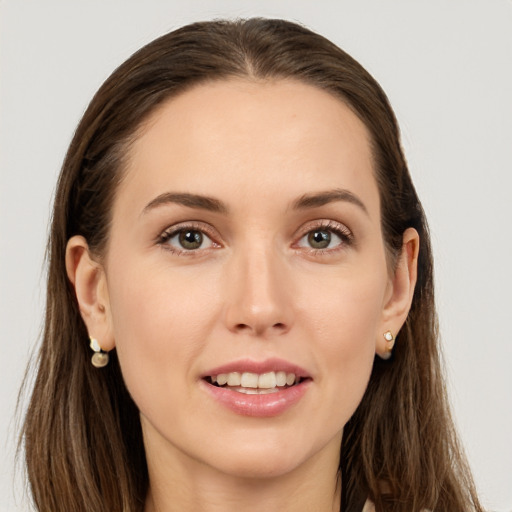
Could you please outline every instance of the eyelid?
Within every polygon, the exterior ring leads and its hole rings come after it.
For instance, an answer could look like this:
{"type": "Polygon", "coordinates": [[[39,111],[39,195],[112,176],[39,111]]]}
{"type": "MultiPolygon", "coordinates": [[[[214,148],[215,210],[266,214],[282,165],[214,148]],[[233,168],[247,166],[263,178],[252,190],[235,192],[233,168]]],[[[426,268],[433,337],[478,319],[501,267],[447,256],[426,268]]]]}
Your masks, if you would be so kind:
{"type": "Polygon", "coordinates": [[[166,250],[176,254],[185,254],[191,256],[196,255],[198,253],[210,250],[212,248],[190,250],[177,248],[167,244],[168,241],[181,231],[187,230],[198,231],[210,239],[214,248],[222,247],[221,243],[217,241],[220,238],[216,230],[207,224],[199,221],[185,221],[170,226],[163,230],[156,238],[156,243],[166,250]]]}
{"type": "Polygon", "coordinates": [[[329,219],[320,219],[310,222],[301,227],[294,243],[294,247],[299,247],[313,253],[330,253],[347,247],[353,245],[354,241],[354,236],[352,232],[345,224],[329,219]],[[329,231],[337,235],[341,239],[342,243],[333,248],[320,249],[316,249],[312,247],[308,247],[298,246],[298,244],[307,234],[315,230],[329,231]]]}
{"type": "MultiPolygon", "coordinates": [[[[352,232],[345,224],[329,219],[318,219],[309,222],[304,225],[298,230],[293,247],[317,254],[328,253],[332,253],[336,251],[347,247],[353,245],[354,241],[354,237],[352,232]],[[298,243],[309,233],[315,230],[321,230],[330,231],[338,236],[343,242],[332,248],[318,249],[299,246],[298,243]]],[[[181,250],[166,243],[179,232],[187,229],[201,232],[211,240],[214,249],[216,249],[224,246],[218,241],[220,237],[217,231],[211,226],[201,221],[184,221],[168,227],[159,234],[156,239],[156,243],[166,250],[176,254],[184,254],[189,256],[193,256],[211,250],[212,247],[201,249],[181,250]]]]}

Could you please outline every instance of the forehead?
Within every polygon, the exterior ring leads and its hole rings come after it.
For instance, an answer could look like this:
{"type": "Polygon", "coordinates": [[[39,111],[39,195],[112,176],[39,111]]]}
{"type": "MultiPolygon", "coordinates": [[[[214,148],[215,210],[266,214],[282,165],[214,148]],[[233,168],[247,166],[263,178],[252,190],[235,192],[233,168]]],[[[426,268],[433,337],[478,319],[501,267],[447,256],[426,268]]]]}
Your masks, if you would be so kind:
{"type": "Polygon", "coordinates": [[[365,126],[344,102],[319,88],[296,81],[254,81],[232,79],[197,86],[169,100],[156,111],[145,124],[130,150],[128,167],[119,193],[134,193],[147,202],[154,196],[167,191],[190,192],[208,195],[227,195],[241,200],[254,199],[258,193],[267,196],[279,189],[282,200],[309,192],[339,187],[371,191],[372,200],[378,200],[368,131],[365,126]]]}

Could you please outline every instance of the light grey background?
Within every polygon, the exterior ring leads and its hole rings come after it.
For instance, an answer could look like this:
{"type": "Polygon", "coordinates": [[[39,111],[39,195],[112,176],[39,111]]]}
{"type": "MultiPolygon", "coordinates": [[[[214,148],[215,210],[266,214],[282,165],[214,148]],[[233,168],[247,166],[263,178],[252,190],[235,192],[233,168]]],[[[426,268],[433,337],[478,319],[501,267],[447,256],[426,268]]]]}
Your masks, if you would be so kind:
{"type": "Polygon", "coordinates": [[[297,20],[332,39],[366,66],[387,92],[399,118],[410,167],[431,224],[436,261],[438,302],[448,375],[448,383],[456,420],[485,506],[498,512],[512,511],[512,337],[511,333],[512,247],[511,167],[512,153],[512,3],[508,0],[431,0],[273,1],[211,0],[207,1],[121,0],[54,1],[0,0],[0,345],[1,349],[0,434],[0,511],[24,511],[22,479],[15,480],[13,469],[14,446],[18,427],[13,418],[17,394],[28,357],[38,338],[44,304],[43,256],[53,187],[67,146],[78,121],[92,95],[109,73],[142,44],[187,22],[218,17],[270,16],[297,20]]]}

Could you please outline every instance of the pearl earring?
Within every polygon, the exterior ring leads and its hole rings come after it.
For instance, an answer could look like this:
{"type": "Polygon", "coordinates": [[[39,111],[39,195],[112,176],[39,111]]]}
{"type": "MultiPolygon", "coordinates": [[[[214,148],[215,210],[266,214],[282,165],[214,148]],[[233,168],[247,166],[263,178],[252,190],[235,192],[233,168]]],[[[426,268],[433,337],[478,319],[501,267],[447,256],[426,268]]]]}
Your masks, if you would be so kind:
{"type": "Polygon", "coordinates": [[[101,368],[106,366],[109,361],[109,354],[101,349],[101,348],[96,338],[90,337],[90,346],[94,353],[91,359],[92,364],[97,368],[101,368]]]}
{"type": "Polygon", "coordinates": [[[386,341],[386,352],[390,355],[387,357],[390,357],[392,351],[395,343],[395,338],[392,332],[388,330],[383,335],[386,341]]]}

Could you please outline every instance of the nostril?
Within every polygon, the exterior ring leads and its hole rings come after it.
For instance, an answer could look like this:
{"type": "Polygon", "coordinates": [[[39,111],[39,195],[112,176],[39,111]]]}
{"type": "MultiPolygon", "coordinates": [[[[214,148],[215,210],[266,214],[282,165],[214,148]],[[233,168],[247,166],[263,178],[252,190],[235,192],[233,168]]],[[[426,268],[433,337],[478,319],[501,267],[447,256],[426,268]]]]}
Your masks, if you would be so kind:
{"type": "Polygon", "coordinates": [[[255,324],[253,325],[245,323],[238,323],[234,325],[234,331],[240,333],[253,333],[259,335],[261,335],[268,329],[272,331],[280,333],[285,333],[288,329],[287,324],[282,322],[270,323],[265,325],[264,323],[259,324],[255,322],[255,324]]]}

